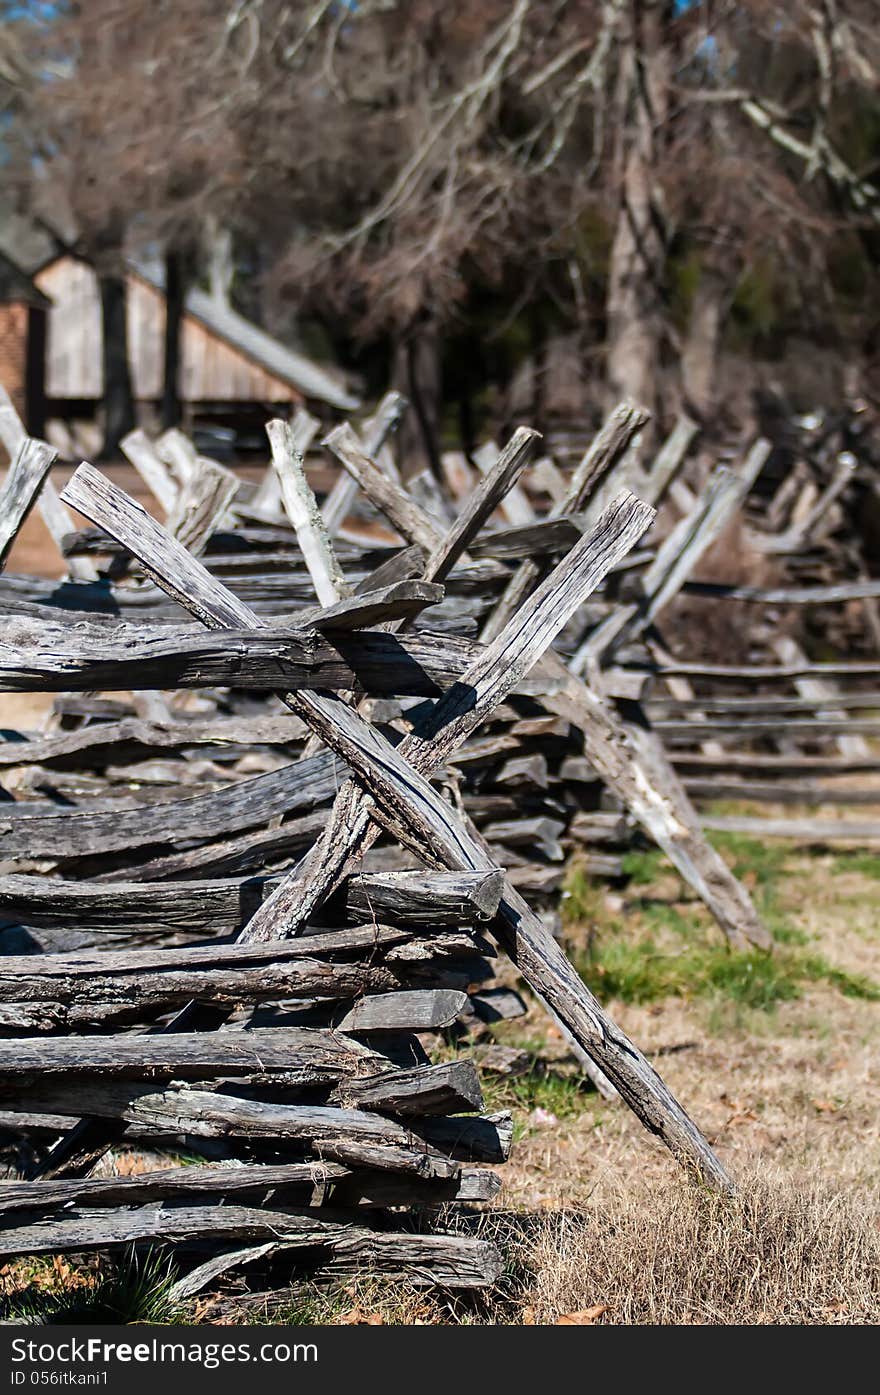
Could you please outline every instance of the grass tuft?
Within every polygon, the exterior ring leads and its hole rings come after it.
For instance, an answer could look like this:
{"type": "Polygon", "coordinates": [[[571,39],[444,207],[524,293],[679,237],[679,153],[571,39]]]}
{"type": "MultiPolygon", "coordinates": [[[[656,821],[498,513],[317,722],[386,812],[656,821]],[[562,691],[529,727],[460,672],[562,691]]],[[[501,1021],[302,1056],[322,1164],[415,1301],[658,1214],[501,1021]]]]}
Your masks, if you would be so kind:
{"type": "Polygon", "coordinates": [[[833,875],[857,874],[873,880],[880,881],[880,854],[867,852],[840,851],[835,854],[831,869],[833,875]]]}
{"type": "Polygon", "coordinates": [[[561,1316],[602,1307],[601,1322],[619,1324],[876,1324],[880,1319],[880,1236],[868,1201],[812,1183],[801,1187],[761,1177],[746,1178],[738,1196],[724,1197],[681,1184],[668,1188],[634,1189],[631,1178],[618,1190],[603,1189],[601,1206],[551,1217],[526,1243],[534,1276],[530,1302],[534,1322],[553,1323],[561,1316]]]}
{"type": "Polygon", "coordinates": [[[851,998],[880,1001],[880,986],[865,975],[849,973],[808,949],[809,937],[791,921],[781,901],[792,853],[786,846],[736,834],[716,834],[712,840],[751,891],[758,910],[777,944],[773,954],[731,951],[724,943],[700,902],[671,899],[664,871],[669,865],[658,851],[629,853],[625,863],[633,884],[641,891],[621,912],[609,912],[605,896],[576,863],[569,871],[564,921],[570,952],[583,979],[599,999],[645,1004],[676,996],[686,1000],[709,999],[713,1004],[728,1003],[747,1010],[770,1011],[781,1003],[797,1000],[810,983],[825,983],[851,998]]]}
{"type": "Polygon", "coordinates": [[[538,1108],[563,1121],[577,1117],[596,1100],[592,1088],[579,1073],[563,1073],[535,1057],[529,1070],[518,1076],[488,1078],[483,1081],[485,1106],[489,1113],[508,1109],[514,1116],[514,1140],[526,1130],[527,1115],[538,1108]]]}
{"type": "MultiPolygon", "coordinates": [[[[63,1282],[56,1284],[45,1283],[42,1269],[34,1268],[27,1286],[3,1300],[3,1320],[27,1325],[100,1324],[168,1323],[176,1320],[181,1312],[169,1294],[177,1276],[169,1257],[153,1251],[143,1256],[129,1250],[113,1267],[92,1274],[82,1283],[63,1282]]],[[[44,1264],[58,1270],[57,1262],[45,1260],[44,1264]]]]}
{"type": "Polygon", "coordinates": [[[587,953],[576,954],[576,966],[585,982],[600,1000],[616,999],[623,1002],[644,1004],[675,996],[687,999],[720,997],[746,1008],[768,1011],[780,1003],[799,999],[806,984],[824,982],[852,998],[880,1002],[880,986],[865,976],[848,973],[833,966],[824,957],[780,946],[773,954],[730,951],[724,946],[696,942],[675,952],[661,949],[652,938],[620,939],[596,937],[587,953]]]}

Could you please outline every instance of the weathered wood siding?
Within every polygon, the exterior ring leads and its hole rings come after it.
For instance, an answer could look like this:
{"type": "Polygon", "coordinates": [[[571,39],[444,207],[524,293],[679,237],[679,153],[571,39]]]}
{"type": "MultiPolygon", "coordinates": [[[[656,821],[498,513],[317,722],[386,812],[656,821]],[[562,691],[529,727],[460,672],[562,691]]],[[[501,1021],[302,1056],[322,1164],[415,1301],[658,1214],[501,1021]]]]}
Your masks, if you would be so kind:
{"type": "MultiPolygon", "coordinates": [[[[100,400],[103,390],[101,313],[97,279],[92,267],[73,257],[62,257],[36,274],[35,283],[52,301],[48,319],[46,362],[46,395],[52,400],[100,400]]],[[[184,402],[244,402],[289,403],[303,400],[295,387],[269,372],[190,313],[185,315],[182,330],[180,388],[184,402]]],[[[135,397],[139,402],[160,399],[162,392],[165,316],[164,293],[133,272],[128,275],[128,347],[135,397]]]]}

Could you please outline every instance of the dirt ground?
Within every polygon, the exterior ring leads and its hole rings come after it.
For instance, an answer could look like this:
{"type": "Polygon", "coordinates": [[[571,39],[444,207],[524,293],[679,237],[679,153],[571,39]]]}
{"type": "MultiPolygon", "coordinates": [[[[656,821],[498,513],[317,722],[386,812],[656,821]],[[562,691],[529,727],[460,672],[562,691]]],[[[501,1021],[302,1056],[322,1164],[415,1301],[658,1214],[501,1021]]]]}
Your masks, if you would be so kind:
{"type": "MultiPolygon", "coordinates": [[[[609,1000],[610,1015],[647,1054],[676,1095],[701,1126],[733,1176],[764,1168],[794,1180],[817,1179],[880,1196],[880,1003],[849,997],[830,984],[810,983],[798,998],[764,1007],[743,1006],[719,993],[638,1003],[609,1000]]],[[[583,1112],[554,1123],[532,1120],[503,1173],[506,1204],[559,1209],[599,1201],[603,1187],[649,1176],[661,1187],[675,1179],[678,1170],[664,1149],[648,1137],[628,1110],[592,1097],[583,1112]]],[[[859,859],[793,852],[786,860],[776,893],[791,929],[838,968],[880,984],[880,879],[859,867],[859,859]]],[[[639,902],[693,910],[676,877],[668,874],[654,886],[638,887],[639,902]]],[[[535,1033],[547,1035],[536,1006],[532,1013],[535,1033]]]]}

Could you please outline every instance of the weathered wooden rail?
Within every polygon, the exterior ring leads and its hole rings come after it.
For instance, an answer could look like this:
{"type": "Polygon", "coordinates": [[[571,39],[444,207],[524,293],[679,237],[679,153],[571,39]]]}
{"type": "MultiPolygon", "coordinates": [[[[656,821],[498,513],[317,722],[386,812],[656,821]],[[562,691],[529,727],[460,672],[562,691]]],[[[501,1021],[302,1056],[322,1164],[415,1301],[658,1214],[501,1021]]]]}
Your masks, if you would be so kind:
{"type": "MultiPolygon", "coordinates": [[[[4,1254],[175,1240],[182,1260],[211,1244],[219,1255],[183,1281],[186,1291],[279,1249],[320,1278],[361,1268],[461,1287],[494,1282],[500,1258],[487,1240],[391,1230],[382,1208],[492,1200],[511,1137],[510,1119],[486,1114],[473,1061],[436,1059],[433,1046],[522,1006],[497,974],[507,962],[560,1025],[581,1067],[610,1099],[618,1095],[693,1174],[725,1189],[731,1180],[693,1121],[572,970],[545,914],[573,851],[598,873],[620,875],[620,851],[637,825],[659,844],[709,908],[734,948],[771,946],[748,895],[710,844],[689,796],[869,804],[870,789],[829,788],[825,775],[878,769],[867,745],[880,660],[812,665],[801,651],[722,666],[672,657],[657,626],[679,595],[790,606],[873,597],[870,580],[811,587],[734,583],[712,594],[691,574],[746,501],[767,454],[760,442],[738,468],[717,471],[671,531],[654,546],[646,530],[686,454],[694,429],[681,422],[648,470],[632,454],[644,413],[618,407],[569,478],[546,457],[523,483],[535,433],[518,430],[506,448],[446,463],[446,497],[425,480],[406,487],[390,464],[387,438],[404,405],[391,395],[359,436],[346,425],[326,438],[344,473],[319,509],[302,461],[318,425],[304,414],[270,427],[272,463],[256,490],[198,456],[178,433],[160,449],[138,432],[125,445],[167,520],[164,528],[91,466],[81,466],[60,499],[46,482],[52,457],[0,403],[0,432],[16,458],[0,500],[0,541],[6,558],[26,512],[49,489],[44,514],[74,571],[64,583],[0,577],[0,691],[58,693],[48,730],[4,734],[0,764],[9,797],[0,806],[0,1074],[0,1128],[29,1142],[32,1175],[0,1185],[4,1254]],[[183,1148],[205,1162],[125,1179],[87,1175],[104,1152],[140,1141],[167,1158],[183,1148]],[[385,518],[388,536],[366,540],[350,520],[361,505],[385,518]],[[65,504],[90,521],[79,530],[65,504]]],[[[834,836],[827,819],[764,823],[769,834],[834,836]]],[[[837,509],[851,477],[841,472],[826,500],[837,509]]],[[[871,822],[841,820],[856,837],[873,837],[871,822]]]]}

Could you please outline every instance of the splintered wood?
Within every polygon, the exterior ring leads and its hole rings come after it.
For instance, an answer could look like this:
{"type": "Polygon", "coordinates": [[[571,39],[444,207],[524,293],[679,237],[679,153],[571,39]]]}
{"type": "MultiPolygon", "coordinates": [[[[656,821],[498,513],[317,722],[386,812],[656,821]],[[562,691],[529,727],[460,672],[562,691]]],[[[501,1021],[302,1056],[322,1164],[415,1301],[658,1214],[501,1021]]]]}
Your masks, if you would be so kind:
{"type": "MultiPolygon", "coordinates": [[[[8,401],[0,402],[0,432],[12,459],[0,500],[0,561],[43,487],[46,518],[72,569],[64,584],[1,576],[0,692],[55,692],[54,719],[44,732],[4,732],[0,764],[7,795],[0,814],[0,1128],[16,1141],[21,1175],[0,1185],[3,1255],[174,1241],[188,1294],[237,1265],[284,1263],[317,1279],[363,1270],[453,1287],[493,1284],[502,1260],[491,1241],[455,1233],[402,1231],[387,1208],[491,1202],[512,1140],[510,1117],[485,1113],[473,1044],[491,1041],[489,1022],[524,1011],[516,982],[544,1005],[583,1070],[608,1099],[620,1098],[694,1175],[723,1190],[733,1185],[698,1127],[576,974],[559,941],[555,902],[572,852],[596,875],[622,876],[621,853],[637,828],[664,849],[736,949],[771,945],[748,894],[709,843],[689,796],[784,789],[779,777],[813,774],[817,803],[825,768],[874,768],[839,665],[814,666],[791,640],[749,666],[702,664],[673,656],[658,627],[677,595],[697,596],[692,572],[747,498],[768,456],[760,441],[737,468],[716,470],[655,547],[644,541],[689,449],[695,428],[682,419],[648,469],[633,452],[646,413],[621,403],[570,475],[546,456],[530,465],[538,435],[521,427],[504,448],[484,447],[475,463],[444,456],[448,495],[433,481],[402,482],[389,441],[406,403],[391,393],[362,427],[336,426],[323,443],[341,474],[322,504],[309,486],[308,456],[320,424],[305,412],[268,426],[272,462],[256,487],[199,455],[182,433],[129,435],[123,447],[167,518],[164,527],[92,466],[82,463],[59,499],[49,479],[53,450],[27,438],[8,401]],[[97,1161],[134,1145],[202,1160],[133,1177],[92,1175],[97,1161]],[[734,751],[730,742],[778,739],[784,716],[785,749],[734,751]],[[808,741],[849,742],[809,756],[791,747],[803,727],[808,741]],[[775,681],[796,685],[791,698],[761,695],[775,681]],[[90,521],[77,531],[65,505],[90,521]]],[[[794,523],[786,516],[762,556],[802,546],[846,493],[853,472],[840,467],[794,523]]],[[[795,587],[717,586],[711,602],[792,598],[795,587]]],[[[880,684],[880,661],[864,660],[854,678],[880,684]]]]}

